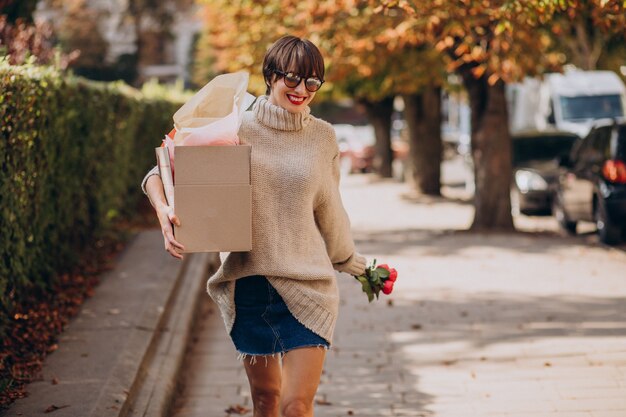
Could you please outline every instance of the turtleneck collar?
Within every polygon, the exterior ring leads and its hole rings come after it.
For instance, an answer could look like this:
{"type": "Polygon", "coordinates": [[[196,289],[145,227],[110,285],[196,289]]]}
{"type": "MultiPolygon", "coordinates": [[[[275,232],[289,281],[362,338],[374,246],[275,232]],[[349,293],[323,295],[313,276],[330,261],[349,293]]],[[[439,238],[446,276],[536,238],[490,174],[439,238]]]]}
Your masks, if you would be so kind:
{"type": "Polygon", "coordinates": [[[259,122],[271,128],[286,131],[296,131],[300,130],[308,124],[310,120],[310,109],[307,105],[301,113],[291,113],[283,108],[270,103],[267,96],[261,96],[256,101],[253,107],[253,111],[256,118],[259,122]]]}

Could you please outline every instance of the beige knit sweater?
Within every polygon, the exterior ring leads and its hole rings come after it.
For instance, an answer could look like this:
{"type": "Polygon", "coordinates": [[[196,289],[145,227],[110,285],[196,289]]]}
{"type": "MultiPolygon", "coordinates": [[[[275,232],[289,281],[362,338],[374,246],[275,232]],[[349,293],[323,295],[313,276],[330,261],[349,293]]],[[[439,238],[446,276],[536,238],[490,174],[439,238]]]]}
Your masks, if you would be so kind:
{"type": "MultiPolygon", "coordinates": [[[[259,97],[251,112],[245,113],[239,135],[241,142],[252,146],[251,167],[252,202],[252,250],[248,252],[231,252],[216,273],[208,280],[207,291],[218,305],[228,332],[232,329],[235,318],[234,289],[236,279],[252,275],[265,275],[285,301],[290,311],[301,323],[331,343],[338,312],[338,293],[334,269],[357,275],[363,273],[365,266],[363,258],[355,252],[349,221],[339,194],[339,153],[334,131],[331,125],[310,115],[308,107],[303,113],[291,113],[268,102],[267,97],[259,97]]],[[[145,191],[146,178],[158,172],[153,168],[145,177],[141,188],[145,191]]]]}

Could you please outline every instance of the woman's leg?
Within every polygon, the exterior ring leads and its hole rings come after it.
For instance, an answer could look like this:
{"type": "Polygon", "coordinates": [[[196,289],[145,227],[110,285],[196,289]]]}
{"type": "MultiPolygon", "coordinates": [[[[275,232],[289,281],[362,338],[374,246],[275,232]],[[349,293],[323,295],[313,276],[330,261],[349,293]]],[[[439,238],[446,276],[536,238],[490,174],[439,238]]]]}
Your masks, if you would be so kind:
{"type": "Polygon", "coordinates": [[[283,359],[282,384],[281,402],[280,407],[282,417],[313,417],[313,402],[320,380],[326,353],[326,349],[317,347],[309,347],[305,348],[297,348],[286,353],[283,359]]]}
{"type": "Polygon", "coordinates": [[[249,382],[253,404],[253,417],[278,417],[281,391],[281,368],[280,359],[277,354],[276,356],[260,357],[255,358],[254,364],[252,364],[250,358],[244,358],[244,365],[249,382]]]}

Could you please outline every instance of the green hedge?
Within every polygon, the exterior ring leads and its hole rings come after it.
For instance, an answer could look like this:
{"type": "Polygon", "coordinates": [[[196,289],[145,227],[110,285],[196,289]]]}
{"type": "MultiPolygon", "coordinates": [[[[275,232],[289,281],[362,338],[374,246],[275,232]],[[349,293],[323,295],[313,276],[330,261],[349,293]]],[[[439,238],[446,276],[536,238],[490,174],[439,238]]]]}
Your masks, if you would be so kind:
{"type": "Polygon", "coordinates": [[[124,84],[96,83],[73,77],[64,77],[53,69],[30,66],[14,67],[0,61],[0,160],[3,166],[0,181],[0,303],[5,316],[25,293],[34,288],[48,289],[58,273],[68,271],[77,261],[84,248],[91,246],[111,229],[114,220],[122,216],[132,217],[141,194],[140,182],[147,169],[154,164],[154,148],[172,125],[172,115],[181,104],[164,99],[149,98],[124,84]]]}

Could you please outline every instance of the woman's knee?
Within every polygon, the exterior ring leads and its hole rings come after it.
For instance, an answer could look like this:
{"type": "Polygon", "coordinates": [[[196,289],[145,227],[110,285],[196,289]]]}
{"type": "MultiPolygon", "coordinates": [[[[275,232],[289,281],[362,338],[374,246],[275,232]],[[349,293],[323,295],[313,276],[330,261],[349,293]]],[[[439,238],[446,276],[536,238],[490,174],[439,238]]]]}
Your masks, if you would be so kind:
{"type": "Polygon", "coordinates": [[[280,391],[266,388],[260,389],[252,389],[251,393],[254,407],[256,411],[255,416],[258,413],[263,416],[272,417],[276,416],[279,407],[280,397],[280,391]]]}
{"type": "Polygon", "coordinates": [[[301,398],[293,398],[291,399],[286,399],[283,403],[281,408],[282,416],[285,417],[306,417],[312,415],[313,401],[306,400],[301,398]]]}

